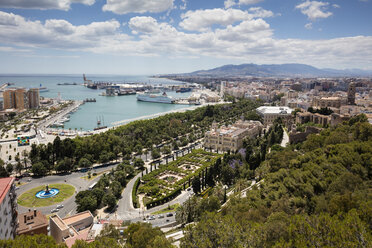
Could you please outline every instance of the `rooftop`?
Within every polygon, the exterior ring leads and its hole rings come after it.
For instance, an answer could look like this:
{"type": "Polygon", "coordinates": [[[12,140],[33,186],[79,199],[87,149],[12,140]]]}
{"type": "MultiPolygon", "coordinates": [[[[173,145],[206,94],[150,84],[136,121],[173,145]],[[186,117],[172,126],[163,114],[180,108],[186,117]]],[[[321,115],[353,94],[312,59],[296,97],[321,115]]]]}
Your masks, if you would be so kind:
{"type": "Polygon", "coordinates": [[[63,221],[67,226],[73,225],[77,222],[78,222],[83,219],[90,218],[88,217],[93,217],[90,211],[85,211],[69,217],[64,218],[63,221]]]}
{"type": "Polygon", "coordinates": [[[19,225],[17,229],[17,233],[18,235],[29,232],[30,230],[48,226],[48,221],[46,217],[39,211],[34,210],[34,211],[29,210],[29,212],[23,213],[18,216],[18,221],[19,225]]]}
{"type": "Polygon", "coordinates": [[[262,114],[291,114],[293,110],[293,109],[290,108],[285,106],[262,106],[256,109],[256,110],[262,114]]]}
{"type": "Polygon", "coordinates": [[[64,230],[68,229],[68,227],[58,215],[54,215],[49,218],[54,221],[54,223],[61,229],[59,230],[64,230]]]}
{"type": "Polygon", "coordinates": [[[0,204],[2,203],[6,195],[10,189],[12,184],[14,180],[14,178],[10,177],[6,178],[0,178],[0,204]]]}

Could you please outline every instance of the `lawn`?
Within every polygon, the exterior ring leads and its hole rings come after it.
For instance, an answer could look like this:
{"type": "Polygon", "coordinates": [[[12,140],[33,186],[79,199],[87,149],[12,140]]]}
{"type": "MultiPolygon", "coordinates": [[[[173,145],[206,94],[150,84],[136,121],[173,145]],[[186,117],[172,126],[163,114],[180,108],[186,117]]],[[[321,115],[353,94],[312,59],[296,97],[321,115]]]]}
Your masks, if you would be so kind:
{"type": "Polygon", "coordinates": [[[55,188],[59,189],[59,193],[53,197],[44,199],[42,199],[38,198],[34,195],[41,190],[45,190],[45,185],[39,186],[32,189],[24,193],[18,197],[18,204],[22,206],[33,208],[34,207],[43,207],[53,205],[61,202],[67,199],[73,195],[75,191],[75,189],[72,185],[64,184],[52,184],[48,186],[50,187],[48,188],[55,188]]]}

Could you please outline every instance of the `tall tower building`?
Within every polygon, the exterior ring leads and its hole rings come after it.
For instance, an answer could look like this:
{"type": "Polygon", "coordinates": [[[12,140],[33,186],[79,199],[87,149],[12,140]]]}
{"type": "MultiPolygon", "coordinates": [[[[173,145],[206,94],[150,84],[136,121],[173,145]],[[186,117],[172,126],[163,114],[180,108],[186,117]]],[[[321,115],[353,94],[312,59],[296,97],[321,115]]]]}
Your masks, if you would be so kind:
{"type": "Polygon", "coordinates": [[[15,89],[8,89],[3,92],[3,105],[4,109],[11,109],[16,108],[16,98],[15,89]]]}
{"type": "Polygon", "coordinates": [[[40,102],[39,89],[37,88],[32,88],[27,92],[28,98],[28,107],[31,109],[35,109],[39,108],[40,102]]]}
{"type": "Polygon", "coordinates": [[[223,98],[224,96],[224,86],[225,82],[223,81],[221,81],[220,90],[220,97],[223,98]]]}
{"type": "Polygon", "coordinates": [[[347,98],[348,102],[348,105],[355,105],[355,101],[356,87],[355,83],[350,83],[349,85],[347,98]]]}
{"type": "Polygon", "coordinates": [[[24,109],[28,109],[28,99],[26,90],[23,88],[18,88],[15,93],[16,95],[16,109],[22,110],[24,109]]]}

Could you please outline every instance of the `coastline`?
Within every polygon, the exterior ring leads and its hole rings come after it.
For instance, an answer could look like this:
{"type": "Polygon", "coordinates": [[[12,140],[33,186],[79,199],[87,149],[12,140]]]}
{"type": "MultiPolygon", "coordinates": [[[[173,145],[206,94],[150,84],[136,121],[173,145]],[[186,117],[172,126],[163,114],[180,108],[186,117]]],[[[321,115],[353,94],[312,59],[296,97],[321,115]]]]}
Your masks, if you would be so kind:
{"type": "Polygon", "coordinates": [[[149,115],[142,116],[130,119],[127,119],[111,123],[113,125],[110,127],[108,127],[104,129],[97,130],[92,132],[94,134],[105,132],[111,129],[122,126],[134,121],[140,120],[144,120],[156,118],[167,114],[176,113],[182,113],[187,111],[194,110],[200,107],[204,107],[209,105],[228,104],[232,102],[214,102],[212,103],[207,103],[199,105],[192,105],[194,106],[184,108],[167,111],[149,115]]]}

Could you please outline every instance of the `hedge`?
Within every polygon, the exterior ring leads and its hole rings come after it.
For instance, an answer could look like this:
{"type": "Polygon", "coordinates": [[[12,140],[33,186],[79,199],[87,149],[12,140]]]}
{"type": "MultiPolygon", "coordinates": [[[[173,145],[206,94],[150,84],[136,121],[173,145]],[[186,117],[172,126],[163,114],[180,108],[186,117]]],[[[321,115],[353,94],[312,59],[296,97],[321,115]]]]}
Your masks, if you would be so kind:
{"type": "Polygon", "coordinates": [[[138,177],[134,184],[132,191],[132,200],[134,208],[138,208],[137,192],[138,188],[140,184],[140,177],[138,177]]]}
{"type": "Polygon", "coordinates": [[[146,206],[147,210],[148,209],[155,207],[159,205],[161,205],[172,200],[177,197],[177,196],[181,194],[182,188],[183,187],[179,187],[166,196],[163,197],[152,201],[147,203],[146,206]]]}

